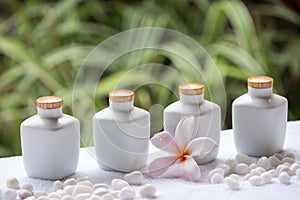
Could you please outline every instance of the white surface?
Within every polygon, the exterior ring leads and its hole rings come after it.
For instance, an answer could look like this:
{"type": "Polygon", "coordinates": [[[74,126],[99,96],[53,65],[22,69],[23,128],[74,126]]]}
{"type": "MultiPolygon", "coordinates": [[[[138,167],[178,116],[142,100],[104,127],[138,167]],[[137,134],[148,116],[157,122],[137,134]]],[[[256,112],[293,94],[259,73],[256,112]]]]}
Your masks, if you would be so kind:
{"type": "MultiPolygon", "coordinates": [[[[207,182],[207,174],[213,167],[229,158],[234,158],[236,153],[234,148],[232,130],[222,131],[218,159],[212,163],[206,165],[200,166],[203,177],[202,181],[198,183],[194,183],[179,179],[146,179],[145,182],[155,184],[157,188],[157,199],[170,199],[174,200],[179,199],[206,199],[225,199],[236,200],[254,199],[258,200],[263,199],[279,200],[280,199],[299,199],[300,193],[300,181],[294,177],[292,179],[292,183],[288,185],[279,184],[278,179],[273,179],[273,183],[259,187],[252,186],[247,182],[243,182],[239,191],[234,191],[230,190],[224,185],[212,185],[207,182]]],[[[23,168],[22,157],[13,157],[9,158],[4,158],[0,159],[0,188],[4,190],[7,177],[16,176],[22,184],[29,182],[34,185],[34,190],[42,190],[52,191],[52,182],[43,180],[31,179],[27,178],[23,168]]],[[[113,178],[122,178],[125,174],[114,172],[109,172],[99,169],[96,160],[91,156],[90,149],[81,149],[78,170],[72,177],[88,176],[97,182],[104,182],[109,184],[113,178]]],[[[285,147],[285,151],[296,153],[297,160],[300,160],[300,121],[296,122],[289,122],[285,147]]]]}

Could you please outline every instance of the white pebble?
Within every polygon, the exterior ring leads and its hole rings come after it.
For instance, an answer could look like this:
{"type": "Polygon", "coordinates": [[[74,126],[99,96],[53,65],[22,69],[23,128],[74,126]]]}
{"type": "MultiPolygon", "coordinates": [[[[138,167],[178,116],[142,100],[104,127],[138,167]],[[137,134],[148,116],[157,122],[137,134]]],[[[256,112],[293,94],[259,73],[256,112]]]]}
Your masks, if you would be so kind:
{"type": "Polygon", "coordinates": [[[107,184],[102,183],[98,183],[93,185],[93,190],[95,190],[99,188],[104,188],[108,189],[109,188],[107,184]]]}
{"type": "Polygon", "coordinates": [[[295,160],[296,157],[295,154],[290,152],[291,153],[287,153],[283,156],[291,158],[295,160]]]}
{"type": "Polygon", "coordinates": [[[276,156],[273,156],[269,157],[269,160],[271,167],[276,167],[281,164],[281,162],[276,156]]]}
{"type": "Polygon", "coordinates": [[[155,198],[156,191],[156,187],[152,184],[146,184],[142,186],[139,192],[140,194],[143,198],[147,198],[151,199],[155,198]]]}
{"type": "Polygon", "coordinates": [[[255,176],[250,173],[249,173],[245,175],[244,180],[249,180],[249,178],[252,178],[250,177],[255,176]]]}
{"type": "Polygon", "coordinates": [[[80,194],[85,194],[83,193],[87,194],[85,193],[89,194],[92,194],[93,192],[92,188],[88,186],[82,185],[78,185],[78,186],[76,185],[72,193],[72,196],[75,197],[80,194]]]}
{"type": "Polygon", "coordinates": [[[219,174],[224,177],[224,173],[225,174],[223,169],[221,168],[217,168],[212,170],[208,173],[208,179],[210,180],[213,175],[218,174],[219,174]]]}
{"type": "Polygon", "coordinates": [[[210,182],[212,184],[219,184],[224,183],[224,177],[222,175],[218,174],[215,174],[211,177],[210,182]]]}
{"type": "Polygon", "coordinates": [[[284,165],[290,167],[292,165],[290,163],[286,162],[285,162],[281,165],[284,165]]]}
{"type": "Polygon", "coordinates": [[[86,200],[92,195],[89,193],[83,193],[76,195],[75,200],[86,200]]]}
{"type": "Polygon", "coordinates": [[[19,183],[18,179],[17,179],[14,177],[10,177],[9,179],[8,177],[6,184],[7,188],[12,189],[18,189],[19,187],[19,183]]]}
{"type": "Polygon", "coordinates": [[[236,174],[231,174],[229,177],[234,179],[238,181],[240,181],[240,176],[236,174]]]}
{"type": "Polygon", "coordinates": [[[67,195],[63,196],[61,200],[74,200],[74,198],[70,195],[67,195]]]}
{"type": "Polygon", "coordinates": [[[253,164],[249,165],[249,170],[251,171],[253,169],[257,168],[257,164],[255,163],[251,163],[253,164]]]}
{"type": "Polygon", "coordinates": [[[225,165],[226,163],[230,168],[230,172],[229,173],[235,172],[233,171],[235,170],[237,163],[238,165],[238,161],[234,159],[229,159],[225,161],[225,165]]]}
{"type": "Polygon", "coordinates": [[[250,157],[244,154],[237,154],[235,158],[239,163],[243,163],[249,166],[252,162],[250,157]]]}
{"type": "Polygon", "coordinates": [[[276,153],[273,155],[276,157],[281,161],[284,157],[282,154],[276,153]]]}
{"type": "Polygon", "coordinates": [[[89,180],[87,180],[83,181],[77,182],[77,185],[83,185],[91,187],[93,187],[93,183],[89,180]]]}
{"type": "Polygon", "coordinates": [[[249,168],[247,164],[243,163],[239,163],[236,167],[235,171],[237,174],[244,175],[248,173],[249,172],[249,168]]]}
{"type": "Polygon", "coordinates": [[[62,195],[55,192],[51,192],[53,193],[49,193],[48,196],[51,200],[53,198],[60,199],[62,198],[62,195]]]}
{"type": "Polygon", "coordinates": [[[111,183],[111,186],[113,190],[120,190],[125,187],[129,186],[129,185],[126,181],[119,179],[113,179],[111,183]]]}
{"type": "Polygon", "coordinates": [[[260,186],[264,183],[262,177],[258,176],[253,176],[247,180],[249,181],[251,185],[256,186],[260,186]]]}
{"type": "Polygon", "coordinates": [[[33,196],[29,196],[31,197],[28,197],[24,200],[35,200],[37,199],[33,196]]]}
{"type": "Polygon", "coordinates": [[[135,172],[130,172],[132,173],[127,174],[124,176],[124,180],[128,182],[129,184],[134,185],[142,185],[143,183],[144,178],[143,174],[139,171],[133,171],[135,172]]]}
{"type": "Polygon", "coordinates": [[[2,199],[5,200],[15,200],[17,197],[17,191],[13,189],[6,189],[8,190],[4,190],[2,194],[2,199]]]}
{"type": "Polygon", "coordinates": [[[65,187],[69,185],[76,185],[77,183],[76,179],[72,178],[69,179],[68,178],[65,182],[64,180],[63,187],[65,187]]]}
{"type": "Polygon", "coordinates": [[[279,174],[278,178],[280,183],[285,184],[290,184],[291,180],[291,178],[288,174],[287,172],[283,172],[279,174]]]}
{"type": "Polygon", "coordinates": [[[265,156],[261,157],[257,162],[257,165],[260,167],[264,168],[266,170],[270,169],[271,165],[269,159],[266,157],[265,156]]]}
{"type": "Polygon", "coordinates": [[[61,190],[57,190],[56,193],[61,195],[62,196],[66,195],[65,194],[64,190],[60,189],[61,190]]]}
{"type": "Polygon", "coordinates": [[[280,173],[285,172],[289,174],[287,175],[292,175],[292,171],[291,171],[290,167],[287,166],[282,164],[283,165],[279,165],[277,168],[277,174],[282,174],[280,173]]]}
{"type": "Polygon", "coordinates": [[[101,187],[99,188],[98,188],[95,190],[94,190],[93,194],[99,196],[99,197],[103,196],[103,195],[108,193],[109,192],[107,188],[101,187]]]}
{"type": "Polygon", "coordinates": [[[42,196],[47,196],[47,192],[45,191],[35,191],[34,193],[34,197],[37,198],[38,198],[42,196]]]}
{"type": "Polygon", "coordinates": [[[293,175],[295,175],[297,170],[300,169],[300,164],[298,163],[293,163],[290,167],[290,169],[293,175]]]}
{"type": "Polygon", "coordinates": [[[107,194],[103,195],[100,199],[101,200],[113,200],[114,199],[113,195],[109,194],[107,194]]]}
{"type": "Polygon", "coordinates": [[[119,197],[121,200],[127,200],[134,199],[136,194],[134,190],[132,188],[128,187],[124,187],[120,192],[119,197]]]}
{"type": "Polygon", "coordinates": [[[258,167],[255,169],[261,173],[266,172],[266,170],[262,167],[258,167]]]}
{"type": "Polygon", "coordinates": [[[53,191],[57,191],[58,190],[63,189],[63,183],[60,181],[58,180],[54,182],[53,185],[53,191]]]}
{"type": "Polygon", "coordinates": [[[93,181],[87,176],[83,176],[85,177],[80,177],[76,179],[77,183],[85,181],[89,181],[93,183],[93,181]]]}
{"type": "Polygon", "coordinates": [[[264,184],[267,184],[271,182],[272,180],[272,176],[269,172],[265,172],[261,174],[261,178],[262,178],[264,184]]]}
{"type": "Polygon", "coordinates": [[[259,176],[263,173],[261,172],[260,171],[256,169],[252,169],[250,172],[251,175],[254,176],[259,176]]]}
{"type": "Polygon", "coordinates": [[[295,159],[288,157],[286,157],[282,159],[281,162],[282,163],[287,163],[291,164],[295,163],[295,159]]]}
{"type": "Polygon", "coordinates": [[[216,168],[220,168],[224,170],[224,176],[227,176],[230,172],[230,166],[226,164],[220,163],[222,164],[218,164],[216,167],[216,168]]]}
{"type": "Polygon", "coordinates": [[[32,192],[31,192],[27,190],[21,189],[23,190],[20,190],[18,194],[21,200],[22,199],[26,199],[28,197],[32,196],[32,192]]]}
{"type": "Polygon", "coordinates": [[[273,178],[277,177],[278,175],[277,171],[274,169],[272,169],[268,171],[273,178]]]}
{"type": "Polygon", "coordinates": [[[22,189],[26,190],[30,192],[33,192],[33,186],[31,184],[27,183],[25,183],[22,187],[22,189]]]}
{"type": "Polygon", "coordinates": [[[296,172],[296,175],[300,181],[300,170],[299,168],[296,172]]]}
{"type": "Polygon", "coordinates": [[[48,200],[50,199],[46,196],[41,196],[36,200],[48,200]]]}
{"type": "Polygon", "coordinates": [[[115,191],[111,191],[109,194],[113,196],[113,198],[117,198],[115,199],[119,198],[119,195],[120,191],[116,190],[115,191]]]}
{"type": "Polygon", "coordinates": [[[64,190],[65,194],[72,195],[74,188],[75,190],[75,185],[68,185],[64,187],[64,190]]]}
{"type": "Polygon", "coordinates": [[[240,188],[240,182],[235,179],[234,179],[230,177],[226,177],[225,179],[225,183],[228,187],[230,189],[235,190],[239,190],[240,188]]]}
{"type": "Polygon", "coordinates": [[[96,195],[93,195],[89,197],[89,200],[100,200],[100,197],[96,195]]]}

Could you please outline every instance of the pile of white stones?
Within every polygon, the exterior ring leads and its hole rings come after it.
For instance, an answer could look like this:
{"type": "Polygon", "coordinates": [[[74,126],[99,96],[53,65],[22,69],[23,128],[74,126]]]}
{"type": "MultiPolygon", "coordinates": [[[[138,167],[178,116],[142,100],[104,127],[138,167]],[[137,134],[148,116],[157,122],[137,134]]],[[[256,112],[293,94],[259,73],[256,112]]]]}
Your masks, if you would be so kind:
{"type": "Polygon", "coordinates": [[[227,187],[233,190],[239,190],[241,186],[241,181],[248,181],[251,185],[255,186],[259,186],[271,183],[273,178],[278,178],[279,182],[283,184],[291,184],[291,176],[297,176],[300,181],[300,163],[295,161],[295,155],[292,153],[288,153],[284,155],[277,153],[272,156],[268,157],[264,156],[258,159],[257,163],[253,163],[250,157],[246,156],[248,155],[240,154],[236,155],[235,159],[229,159],[224,163],[217,165],[216,168],[209,172],[208,177],[211,184],[221,184],[225,183],[227,187]]]}
{"type": "Polygon", "coordinates": [[[135,188],[138,188],[140,196],[144,198],[155,198],[156,191],[156,187],[151,184],[144,184],[144,178],[143,174],[139,171],[135,171],[125,175],[124,180],[120,179],[113,179],[111,183],[111,188],[107,184],[101,183],[95,183],[88,177],[72,178],[68,179],[63,182],[58,180],[53,183],[53,192],[49,193],[45,191],[33,191],[33,185],[26,183],[20,189],[19,182],[16,178],[9,178],[6,183],[7,189],[3,191],[0,190],[0,199],[9,200],[16,200],[18,196],[19,199],[34,200],[114,200],[112,199],[129,200],[133,199],[137,196],[135,188]]]}

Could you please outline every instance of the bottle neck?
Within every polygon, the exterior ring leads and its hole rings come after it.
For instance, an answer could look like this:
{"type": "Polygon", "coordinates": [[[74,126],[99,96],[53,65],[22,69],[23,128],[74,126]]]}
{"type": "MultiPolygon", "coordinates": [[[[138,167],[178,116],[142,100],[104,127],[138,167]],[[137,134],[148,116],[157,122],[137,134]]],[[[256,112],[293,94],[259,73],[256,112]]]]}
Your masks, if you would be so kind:
{"type": "Polygon", "coordinates": [[[109,101],[109,107],[114,110],[117,111],[128,112],[132,110],[133,110],[134,106],[134,101],[124,102],[114,102],[110,100],[109,101]]]}
{"type": "Polygon", "coordinates": [[[37,107],[37,112],[38,116],[42,117],[40,118],[52,119],[61,117],[63,115],[62,108],[62,107],[57,108],[53,109],[45,109],[37,107]]]}
{"type": "Polygon", "coordinates": [[[192,95],[187,95],[179,93],[181,94],[179,94],[180,98],[180,102],[186,104],[201,104],[204,100],[204,94],[192,95]]]}
{"type": "Polygon", "coordinates": [[[271,97],[273,93],[272,91],[272,87],[266,88],[253,88],[249,86],[248,87],[248,93],[250,96],[262,98],[266,98],[271,97]]]}

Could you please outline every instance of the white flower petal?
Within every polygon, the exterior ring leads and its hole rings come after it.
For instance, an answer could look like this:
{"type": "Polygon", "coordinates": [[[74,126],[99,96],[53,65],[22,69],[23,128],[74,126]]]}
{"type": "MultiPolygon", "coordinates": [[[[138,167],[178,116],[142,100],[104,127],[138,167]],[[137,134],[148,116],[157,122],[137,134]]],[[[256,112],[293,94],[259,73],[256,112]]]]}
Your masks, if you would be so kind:
{"type": "Polygon", "coordinates": [[[166,157],[158,158],[152,161],[149,166],[149,173],[151,177],[158,177],[160,176],[169,169],[169,167],[173,165],[176,161],[178,158],[178,156],[169,156],[171,157],[166,157]]]}
{"type": "Polygon", "coordinates": [[[197,156],[204,157],[209,153],[218,145],[213,139],[206,137],[201,137],[193,140],[189,143],[185,151],[187,151],[189,152],[191,156],[197,156]]]}
{"type": "Polygon", "coordinates": [[[154,135],[151,139],[152,144],[156,147],[164,151],[175,154],[180,154],[183,152],[179,148],[173,136],[167,132],[165,131],[158,133],[154,135]]]}
{"type": "Polygon", "coordinates": [[[199,167],[195,161],[191,156],[185,156],[186,159],[180,163],[180,165],[183,175],[187,180],[196,182],[199,181],[200,181],[201,176],[201,172],[199,167]]]}
{"type": "Polygon", "coordinates": [[[177,144],[182,150],[183,151],[187,146],[191,140],[195,137],[194,132],[194,128],[195,120],[193,115],[189,115],[181,119],[178,124],[175,131],[175,139],[177,144]]]}

